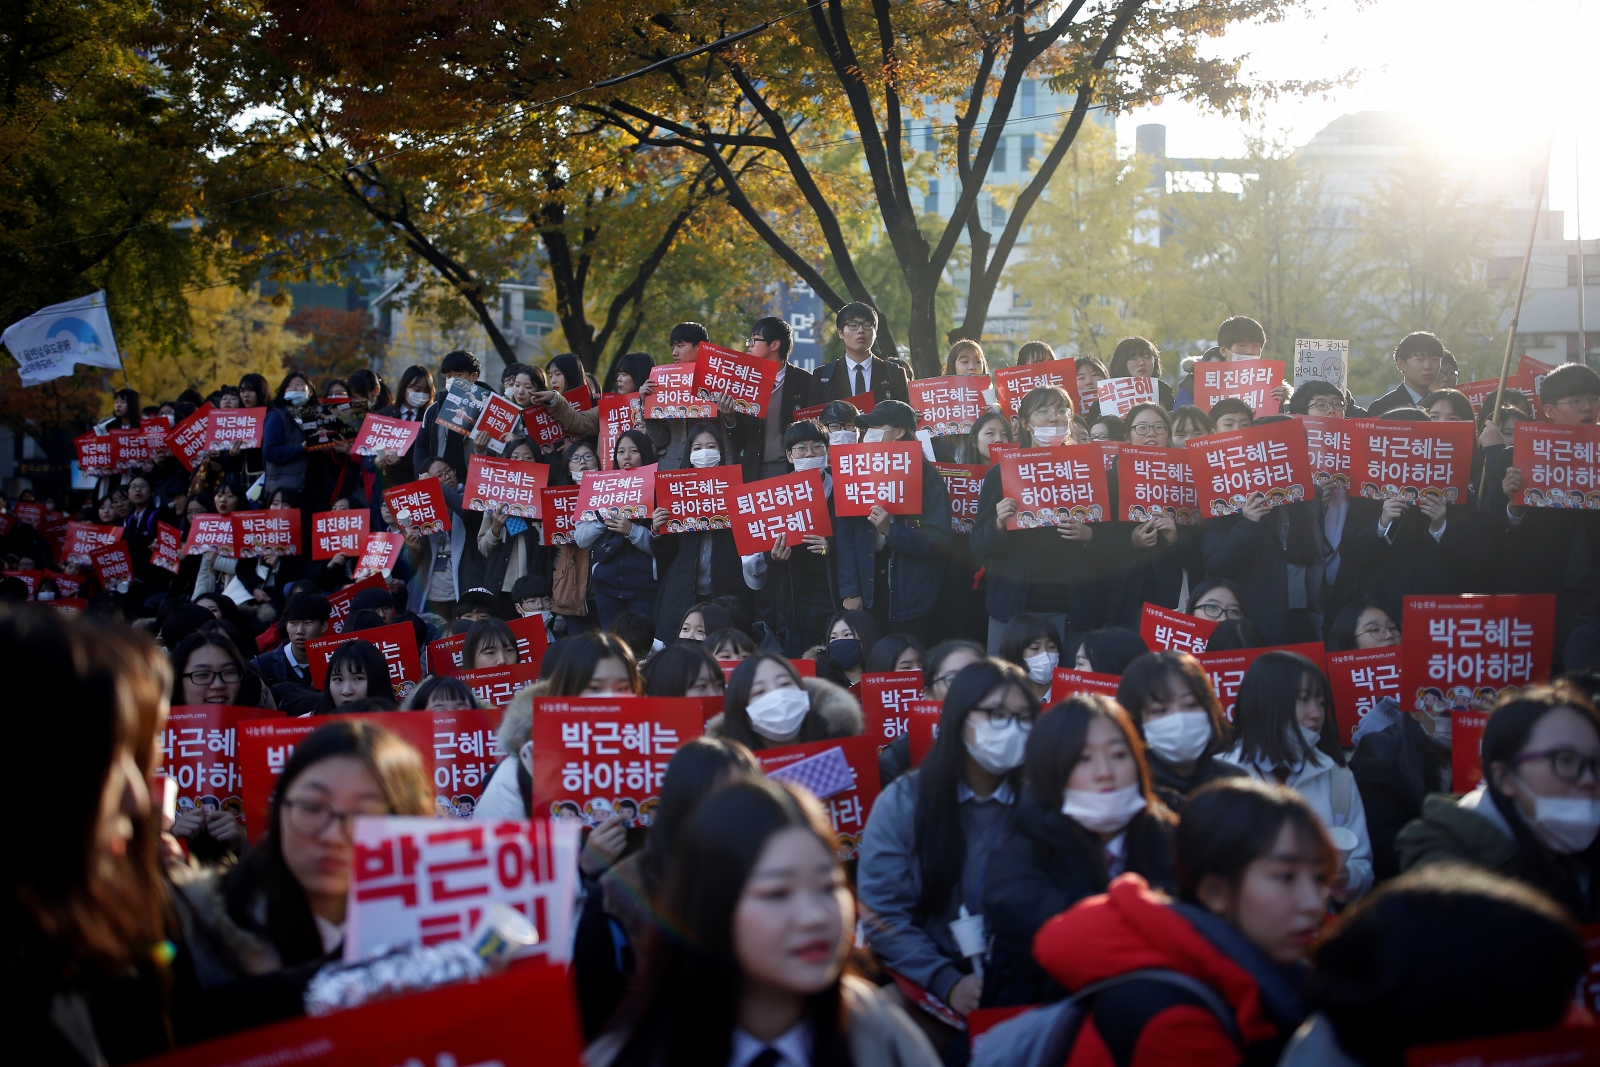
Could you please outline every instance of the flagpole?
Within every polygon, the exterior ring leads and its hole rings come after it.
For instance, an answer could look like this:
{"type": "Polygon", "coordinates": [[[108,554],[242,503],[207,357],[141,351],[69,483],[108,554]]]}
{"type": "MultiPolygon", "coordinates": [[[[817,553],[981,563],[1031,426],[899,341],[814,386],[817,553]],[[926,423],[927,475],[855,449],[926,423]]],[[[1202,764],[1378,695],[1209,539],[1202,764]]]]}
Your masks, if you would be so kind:
{"type": "MultiPolygon", "coordinates": [[[[1509,369],[1509,363],[1515,344],[1531,261],[1532,250],[1538,230],[1549,182],[1551,153],[1555,131],[1553,127],[1547,142],[1545,162],[1539,192],[1534,206],[1533,215],[1521,267],[1519,286],[1510,325],[1496,392],[1494,407],[1489,421],[1497,426],[1504,399],[1505,383],[1509,369]]],[[[1530,402],[1537,405],[1538,401],[1535,397],[1530,402]]]]}

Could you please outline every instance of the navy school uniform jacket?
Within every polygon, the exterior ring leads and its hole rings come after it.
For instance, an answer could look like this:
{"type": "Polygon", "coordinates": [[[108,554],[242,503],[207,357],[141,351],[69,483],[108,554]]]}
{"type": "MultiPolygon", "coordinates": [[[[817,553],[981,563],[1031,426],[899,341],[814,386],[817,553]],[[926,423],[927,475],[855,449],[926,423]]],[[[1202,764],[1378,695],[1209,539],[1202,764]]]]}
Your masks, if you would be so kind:
{"type": "MultiPolygon", "coordinates": [[[[943,479],[926,460],[922,464],[922,511],[920,515],[894,515],[885,546],[889,553],[889,618],[891,622],[920,618],[932,612],[937,604],[943,578],[950,527],[950,504],[943,479]]],[[[877,531],[866,517],[841,517],[834,520],[838,554],[837,567],[838,595],[842,599],[861,595],[864,606],[871,607],[883,592],[874,588],[877,531]]]]}

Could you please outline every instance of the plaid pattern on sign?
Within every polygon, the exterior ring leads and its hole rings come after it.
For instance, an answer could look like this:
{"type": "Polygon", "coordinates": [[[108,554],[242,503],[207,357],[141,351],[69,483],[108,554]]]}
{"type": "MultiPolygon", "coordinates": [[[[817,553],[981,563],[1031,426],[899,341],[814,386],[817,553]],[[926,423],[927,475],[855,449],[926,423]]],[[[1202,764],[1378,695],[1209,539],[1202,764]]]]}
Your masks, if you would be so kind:
{"type": "Polygon", "coordinates": [[[855,776],[842,748],[831,748],[821,753],[768,773],[767,777],[788,782],[805,788],[820,800],[854,787],[855,776]]]}

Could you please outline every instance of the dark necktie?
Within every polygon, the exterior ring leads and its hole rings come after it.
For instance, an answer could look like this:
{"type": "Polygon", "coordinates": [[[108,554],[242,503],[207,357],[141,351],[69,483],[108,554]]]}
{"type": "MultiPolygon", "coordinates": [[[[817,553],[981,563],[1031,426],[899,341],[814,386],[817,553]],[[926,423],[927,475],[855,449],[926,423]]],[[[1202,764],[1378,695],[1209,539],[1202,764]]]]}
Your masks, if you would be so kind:
{"type": "Polygon", "coordinates": [[[777,1050],[771,1047],[767,1047],[751,1060],[748,1067],[777,1067],[781,1060],[781,1055],[777,1050]]]}
{"type": "Polygon", "coordinates": [[[864,377],[862,364],[857,364],[855,368],[855,394],[859,395],[866,392],[866,387],[864,377]]]}

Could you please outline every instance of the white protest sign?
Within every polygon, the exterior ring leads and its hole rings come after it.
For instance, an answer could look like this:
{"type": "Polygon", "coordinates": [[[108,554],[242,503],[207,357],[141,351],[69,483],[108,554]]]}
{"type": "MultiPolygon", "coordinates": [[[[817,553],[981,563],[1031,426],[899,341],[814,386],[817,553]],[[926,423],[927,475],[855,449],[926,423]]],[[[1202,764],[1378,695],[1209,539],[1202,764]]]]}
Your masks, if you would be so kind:
{"type": "Polygon", "coordinates": [[[105,304],[104,290],[90,295],[44,308],[6,328],[0,340],[16,360],[23,386],[31,386],[72,374],[75,364],[115,369],[122,367],[105,304]]]}
{"type": "Polygon", "coordinates": [[[1343,390],[1347,388],[1349,357],[1349,340],[1313,339],[1296,339],[1293,381],[1296,388],[1308,381],[1326,381],[1343,390]]]}

